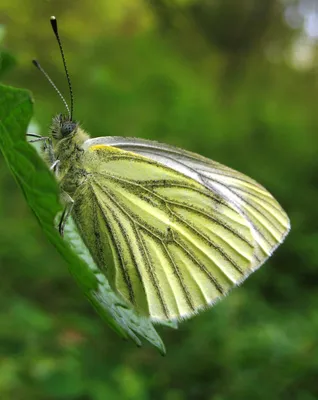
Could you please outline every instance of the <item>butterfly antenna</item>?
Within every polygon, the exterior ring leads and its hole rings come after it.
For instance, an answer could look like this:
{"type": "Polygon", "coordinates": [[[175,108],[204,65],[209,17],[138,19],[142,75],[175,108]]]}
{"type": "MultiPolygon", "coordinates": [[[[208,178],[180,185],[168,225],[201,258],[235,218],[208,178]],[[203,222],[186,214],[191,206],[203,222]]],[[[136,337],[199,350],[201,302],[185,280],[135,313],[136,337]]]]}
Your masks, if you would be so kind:
{"type": "Polygon", "coordinates": [[[39,63],[37,60],[32,60],[32,62],[40,71],[46,78],[57,93],[63,102],[66,108],[69,115],[71,115],[69,106],[68,105],[65,99],[62,94],[49,76],[39,63]]]}
{"type": "Polygon", "coordinates": [[[53,15],[50,19],[51,25],[59,46],[61,55],[68,84],[70,95],[70,120],[72,120],[73,116],[74,100],[71,82],[67,67],[66,60],[63,49],[58,30],[57,20],[53,15]]]}

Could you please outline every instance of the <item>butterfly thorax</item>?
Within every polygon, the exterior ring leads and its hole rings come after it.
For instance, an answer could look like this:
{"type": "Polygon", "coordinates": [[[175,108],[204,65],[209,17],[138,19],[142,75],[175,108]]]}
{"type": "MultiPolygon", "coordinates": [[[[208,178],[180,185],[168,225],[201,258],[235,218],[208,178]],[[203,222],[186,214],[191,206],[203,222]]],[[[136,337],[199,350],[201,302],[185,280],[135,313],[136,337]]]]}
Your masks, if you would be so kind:
{"type": "Polygon", "coordinates": [[[53,119],[51,130],[51,134],[53,141],[53,149],[54,159],[58,161],[58,172],[57,177],[63,190],[64,190],[71,195],[82,182],[85,176],[85,172],[82,163],[83,154],[84,154],[83,144],[89,137],[84,130],[79,127],[78,123],[71,121],[60,115],[59,115],[53,119]]]}

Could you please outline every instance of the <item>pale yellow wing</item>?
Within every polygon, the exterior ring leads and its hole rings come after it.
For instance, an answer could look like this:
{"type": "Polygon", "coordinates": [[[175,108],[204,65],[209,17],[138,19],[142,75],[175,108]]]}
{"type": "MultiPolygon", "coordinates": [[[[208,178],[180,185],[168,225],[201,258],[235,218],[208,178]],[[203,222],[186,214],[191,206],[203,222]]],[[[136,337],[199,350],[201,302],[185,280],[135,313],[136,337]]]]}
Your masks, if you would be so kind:
{"type": "Polygon", "coordinates": [[[86,183],[79,187],[74,197],[75,203],[73,216],[86,243],[98,265],[107,275],[115,289],[140,312],[150,316],[155,321],[159,321],[187,318],[199,310],[212,304],[245,278],[253,270],[256,244],[250,222],[231,202],[216,190],[212,190],[201,183],[183,173],[150,158],[104,145],[97,144],[86,147],[84,167],[87,173],[86,183]]]}
{"type": "Polygon", "coordinates": [[[237,209],[246,219],[252,231],[255,242],[253,268],[258,269],[284,239],[290,229],[290,224],[288,216],[274,197],[262,186],[254,180],[243,174],[216,162],[194,153],[172,146],[142,139],[118,137],[102,137],[88,140],[85,145],[87,149],[93,145],[101,144],[108,145],[138,154],[149,158],[178,171],[202,184],[213,193],[217,193],[227,202],[237,209]]]}

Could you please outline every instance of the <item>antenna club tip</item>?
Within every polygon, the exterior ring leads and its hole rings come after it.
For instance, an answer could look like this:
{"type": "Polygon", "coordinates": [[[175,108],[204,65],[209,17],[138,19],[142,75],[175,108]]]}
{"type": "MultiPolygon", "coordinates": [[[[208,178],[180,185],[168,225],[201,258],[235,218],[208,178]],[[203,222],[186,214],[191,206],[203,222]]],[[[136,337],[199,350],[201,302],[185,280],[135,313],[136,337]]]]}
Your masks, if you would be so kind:
{"type": "Polygon", "coordinates": [[[38,61],[34,59],[33,58],[32,62],[37,68],[39,65],[38,61]]]}
{"type": "Polygon", "coordinates": [[[51,24],[51,25],[56,36],[58,36],[57,20],[55,17],[56,16],[51,16],[50,20],[51,24]]]}

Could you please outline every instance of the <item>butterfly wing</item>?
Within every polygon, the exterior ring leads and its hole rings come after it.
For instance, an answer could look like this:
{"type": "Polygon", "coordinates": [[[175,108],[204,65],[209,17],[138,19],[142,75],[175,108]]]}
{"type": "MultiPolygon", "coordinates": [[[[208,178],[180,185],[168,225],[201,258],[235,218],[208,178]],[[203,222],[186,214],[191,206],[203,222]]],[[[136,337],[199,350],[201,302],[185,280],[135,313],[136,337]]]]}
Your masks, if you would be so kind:
{"type": "Polygon", "coordinates": [[[142,314],[149,315],[155,321],[159,321],[187,318],[203,308],[207,307],[226,294],[229,290],[247,277],[254,268],[254,256],[256,243],[248,220],[234,205],[217,190],[213,190],[201,183],[197,176],[187,166],[187,173],[171,161],[166,165],[152,157],[146,157],[140,154],[89,140],[85,146],[84,167],[87,172],[87,180],[75,194],[75,203],[73,215],[83,238],[100,268],[105,272],[114,288],[142,314]]]}
{"type": "Polygon", "coordinates": [[[142,139],[119,137],[103,137],[88,140],[85,144],[86,148],[95,144],[101,143],[145,156],[184,174],[200,183],[213,193],[217,194],[240,212],[246,219],[251,229],[255,241],[253,269],[259,268],[284,239],[290,229],[290,223],[287,215],[279,204],[268,191],[254,180],[239,172],[197,154],[172,146],[142,139]]]}

